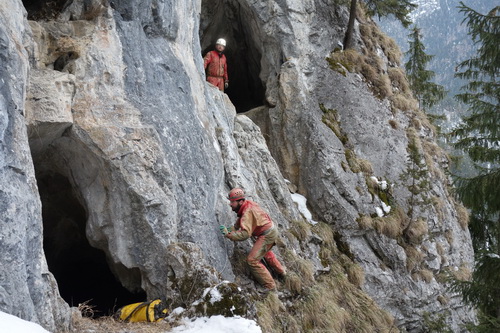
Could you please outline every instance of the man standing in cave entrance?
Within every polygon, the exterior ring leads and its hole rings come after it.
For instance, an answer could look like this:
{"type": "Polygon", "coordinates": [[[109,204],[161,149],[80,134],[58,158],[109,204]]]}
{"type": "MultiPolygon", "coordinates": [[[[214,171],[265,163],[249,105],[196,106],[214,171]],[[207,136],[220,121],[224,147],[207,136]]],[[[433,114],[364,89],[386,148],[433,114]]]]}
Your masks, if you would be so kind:
{"type": "Polygon", "coordinates": [[[215,50],[209,52],[205,55],[204,60],[204,67],[207,71],[207,81],[212,84],[218,87],[222,91],[228,88],[229,83],[228,78],[227,66],[226,57],[223,53],[225,49],[226,45],[226,41],[220,37],[216,42],[215,50]]]}
{"type": "Polygon", "coordinates": [[[242,189],[238,188],[234,188],[229,193],[228,198],[230,202],[231,209],[237,214],[238,218],[233,227],[227,228],[224,226],[219,226],[223,235],[233,241],[243,241],[251,237],[255,240],[254,244],[247,258],[247,262],[254,277],[268,292],[276,289],[276,284],[270,272],[261,261],[264,258],[269,268],[275,271],[279,279],[284,279],[286,274],[285,270],[274,254],[271,249],[275,244],[279,236],[278,231],[269,216],[257,203],[245,199],[245,195],[242,189]]]}

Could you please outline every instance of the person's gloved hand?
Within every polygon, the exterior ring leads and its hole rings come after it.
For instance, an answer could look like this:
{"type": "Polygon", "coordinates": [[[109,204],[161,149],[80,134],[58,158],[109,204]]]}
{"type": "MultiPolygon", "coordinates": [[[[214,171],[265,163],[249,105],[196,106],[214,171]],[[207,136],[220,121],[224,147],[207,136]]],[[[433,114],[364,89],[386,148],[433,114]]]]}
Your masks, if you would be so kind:
{"type": "Polygon", "coordinates": [[[230,232],[228,230],[225,226],[221,225],[220,228],[221,233],[225,236],[226,235],[230,232]]]}
{"type": "Polygon", "coordinates": [[[228,81],[226,81],[224,85],[225,89],[227,89],[229,85],[228,81]]]}

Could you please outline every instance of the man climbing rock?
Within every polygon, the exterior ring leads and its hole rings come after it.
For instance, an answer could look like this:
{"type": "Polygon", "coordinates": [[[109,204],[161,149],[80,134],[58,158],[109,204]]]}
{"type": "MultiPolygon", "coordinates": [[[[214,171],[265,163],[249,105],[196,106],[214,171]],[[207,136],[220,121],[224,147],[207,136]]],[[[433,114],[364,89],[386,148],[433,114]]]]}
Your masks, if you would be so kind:
{"type": "Polygon", "coordinates": [[[220,37],[216,42],[215,50],[207,52],[204,58],[204,67],[207,71],[207,81],[216,86],[222,91],[228,88],[229,83],[228,78],[227,65],[226,61],[226,57],[223,53],[225,49],[226,45],[226,41],[220,37]]]}
{"type": "Polygon", "coordinates": [[[260,262],[263,257],[268,264],[282,279],[286,273],[284,268],[270,249],[274,246],[279,234],[268,214],[256,203],[246,199],[243,190],[239,188],[234,188],[229,193],[228,197],[232,210],[237,214],[238,218],[233,227],[227,228],[224,226],[219,226],[223,235],[233,241],[244,241],[250,237],[254,238],[255,242],[247,258],[247,262],[254,277],[262,286],[268,290],[272,290],[276,289],[276,284],[267,268],[260,262]]]}

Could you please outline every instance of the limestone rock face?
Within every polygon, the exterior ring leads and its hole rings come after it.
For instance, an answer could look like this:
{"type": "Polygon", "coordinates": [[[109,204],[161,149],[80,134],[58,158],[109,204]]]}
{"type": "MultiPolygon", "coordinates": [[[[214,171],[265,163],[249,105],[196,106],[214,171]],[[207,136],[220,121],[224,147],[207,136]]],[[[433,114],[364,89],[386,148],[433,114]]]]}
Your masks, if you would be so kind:
{"type": "MultiPolygon", "coordinates": [[[[387,99],[376,99],[358,74],[342,75],[330,69],[325,59],[341,40],[348,13],[332,1],[258,1],[228,0],[198,1],[170,0],[72,1],[48,13],[28,7],[29,24],[21,0],[5,0],[0,5],[0,80],[1,199],[0,264],[7,269],[0,272],[0,310],[37,322],[50,329],[68,328],[69,308],[62,298],[71,279],[63,266],[77,265],[90,257],[99,261],[128,292],[149,298],[162,297],[187,305],[224,280],[239,281],[246,279],[227,262],[241,251],[219,234],[219,224],[231,225],[235,218],[225,198],[231,187],[242,186],[250,198],[263,206],[282,232],[302,217],[291,197],[289,187],[306,197],[314,219],[329,224],[365,271],[366,281],[361,287],[383,308],[392,313],[398,326],[412,332],[421,329],[421,313],[450,311],[449,324],[454,328],[474,316],[435,278],[440,272],[471,266],[473,256],[469,234],[458,223],[456,206],[447,191],[439,157],[431,161],[437,167],[430,191],[434,207],[417,209],[426,230],[411,247],[422,259],[409,268],[408,251],[397,240],[371,228],[360,228],[359,218],[375,215],[385,201],[369,185],[370,176],[391,184],[392,204],[408,211],[409,192],[398,179],[407,168],[408,129],[413,119],[403,112],[392,113],[387,99]],[[220,37],[226,37],[230,85],[226,95],[206,82],[201,55],[220,37]],[[323,120],[329,109],[348,141],[342,140],[323,120]],[[370,163],[371,171],[357,171],[350,156],[370,163]],[[423,269],[433,276],[424,281],[423,269]],[[44,308],[42,318],[34,308],[44,308]]],[[[312,242],[304,247],[286,243],[299,255],[311,261],[318,272],[325,269],[318,259],[318,246],[312,242]]],[[[414,134],[425,139],[432,134],[423,125],[414,134]]],[[[87,272],[98,264],[92,260],[87,272]]]]}
{"type": "Polygon", "coordinates": [[[28,136],[25,117],[26,88],[28,81],[28,50],[33,43],[27,22],[23,16],[24,10],[21,3],[17,1],[3,1],[0,5],[0,57],[2,64],[0,71],[1,84],[0,89],[0,201],[1,220],[0,243],[0,309],[51,328],[69,326],[69,307],[59,296],[56,283],[47,266],[42,247],[42,220],[41,211],[32,159],[28,143],[28,136]]]}

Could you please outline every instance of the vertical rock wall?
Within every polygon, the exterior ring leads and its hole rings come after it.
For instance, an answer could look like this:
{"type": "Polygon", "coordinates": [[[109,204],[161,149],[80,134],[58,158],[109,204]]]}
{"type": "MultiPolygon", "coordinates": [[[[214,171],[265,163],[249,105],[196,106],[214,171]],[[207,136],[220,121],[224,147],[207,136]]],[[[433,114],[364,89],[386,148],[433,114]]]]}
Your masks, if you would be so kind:
{"type": "MultiPolygon", "coordinates": [[[[403,112],[391,113],[388,101],[375,98],[360,75],[349,73],[345,76],[331,70],[325,59],[341,39],[348,13],[333,1],[226,1],[142,0],[68,2],[51,20],[38,16],[28,26],[20,0],[9,0],[0,4],[2,55],[1,117],[2,159],[1,204],[7,214],[2,219],[2,265],[11,265],[0,281],[1,309],[52,328],[67,326],[68,307],[59,301],[52,275],[48,272],[42,248],[42,224],[58,230],[84,226],[85,237],[93,248],[101,250],[113,275],[130,291],[147,293],[147,297],[186,298],[186,287],[193,301],[205,287],[223,280],[239,278],[227,263],[234,250],[218,233],[218,224],[229,224],[235,219],[224,196],[231,187],[241,186],[268,211],[283,232],[292,221],[301,218],[289,194],[285,177],[307,198],[314,219],[329,223],[355,260],[364,267],[367,278],[362,288],[396,317],[399,327],[419,331],[423,312],[450,311],[449,323],[455,328],[469,316],[456,296],[447,294],[443,285],[434,278],[442,271],[472,264],[469,234],[458,226],[456,209],[446,190],[446,178],[434,175],[432,193],[442,204],[425,212],[428,232],[414,248],[424,257],[419,264],[434,274],[429,282],[410,276],[406,253],[397,240],[358,225],[359,217],[373,215],[382,201],[371,194],[367,181],[370,175],[394,183],[395,201],[405,210],[409,193],[397,180],[406,168],[408,139],[406,133],[412,118],[403,112]],[[235,67],[227,96],[205,82],[201,55],[219,35],[228,39],[228,52],[235,67]],[[63,179],[82,213],[78,217],[50,214],[52,220],[43,222],[34,171],[38,179],[63,179]],[[324,123],[325,110],[335,110],[349,146],[324,123]],[[371,163],[371,172],[360,172],[348,167],[347,149],[371,163]],[[33,307],[44,306],[53,317],[37,318],[33,307]],[[229,95],[242,111],[259,104],[257,109],[238,117],[229,95]],[[22,300],[12,298],[13,290],[24,290],[22,300]],[[439,303],[439,297],[450,299],[448,304],[439,303]],[[191,296],[193,281],[200,283],[191,296]],[[397,121],[401,126],[393,128],[389,121],[397,121]]],[[[293,249],[300,255],[309,254],[316,270],[324,269],[317,257],[317,245],[293,249]]],[[[423,126],[417,135],[424,138],[431,134],[423,126]]]]}
{"type": "Polygon", "coordinates": [[[28,50],[32,48],[32,41],[29,27],[24,16],[25,12],[20,2],[7,0],[0,3],[0,76],[1,80],[0,89],[0,222],[1,229],[0,238],[0,309],[28,320],[34,321],[52,329],[56,326],[68,326],[69,308],[58,295],[56,282],[48,270],[42,247],[42,234],[41,211],[32,159],[28,144],[28,137],[25,119],[25,103],[28,80],[28,50]]]}

